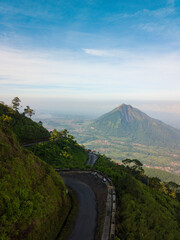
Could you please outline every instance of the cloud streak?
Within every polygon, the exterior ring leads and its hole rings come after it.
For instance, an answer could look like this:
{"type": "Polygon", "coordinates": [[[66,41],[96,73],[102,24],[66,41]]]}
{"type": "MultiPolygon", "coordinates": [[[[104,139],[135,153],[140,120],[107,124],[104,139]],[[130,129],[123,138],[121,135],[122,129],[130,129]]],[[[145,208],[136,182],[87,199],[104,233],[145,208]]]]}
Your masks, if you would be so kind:
{"type": "Polygon", "coordinates": [[[113,22],[121,20],[119,19],[141,18],[141,17],[146,18],[164,18],[170,16],[168,15],[173,15],[175,12],[174,4],[170,4],[169,6],[160,8],[155,10],[143,9],[140,10],[133,13],[128,13],[116,14],[112,16],[104,18],[106,20],[111,21],[113,22]]]}
{"type": "Polygon", "coordinates": [[[92,95],[98,98],[98,96],[112,98],[120,96],[126,96],[130,98],[152,99],[154,98],[180,100],[180,94],[178,90],[180,87],[180,71],[179,67],[180,63],[180,55],[171,53],[161,55],[144,53],[130,52],[123,50],[110,50],[84,49],[84,56],[80,51],[78,60],[68,57],[75,54],[72,52],[67,54],[60,51],[54,55],[49,52],[31,52],[8,48],[4,49],[0,48],[0,84],[1,88],[0,93],[4,92],[15,91],[21,93],[23,92],[32,93],[46,94],[50,96],[61,94],[64,96],[85,96],[89,99],[92,95]]]}

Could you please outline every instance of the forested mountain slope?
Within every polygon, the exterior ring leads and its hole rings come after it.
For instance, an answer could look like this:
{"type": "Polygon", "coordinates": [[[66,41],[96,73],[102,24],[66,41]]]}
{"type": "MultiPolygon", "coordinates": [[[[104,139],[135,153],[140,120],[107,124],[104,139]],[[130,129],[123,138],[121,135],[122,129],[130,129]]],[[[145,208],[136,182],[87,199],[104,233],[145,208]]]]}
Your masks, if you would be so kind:
{"type": "Polygon", "coordinates": [[[131,142],[148,145],[163,146],[174,147],[172,148],[179,149],[180,147],[180,130],[174,128],[158,120],[152,118],[135,108],[129,105],[122,104],[122,105],[108,113],[105,114],[96,120],[92,125],[99,133],[105,136],[110,136],[115,137],[124,138],[131,142]]]}

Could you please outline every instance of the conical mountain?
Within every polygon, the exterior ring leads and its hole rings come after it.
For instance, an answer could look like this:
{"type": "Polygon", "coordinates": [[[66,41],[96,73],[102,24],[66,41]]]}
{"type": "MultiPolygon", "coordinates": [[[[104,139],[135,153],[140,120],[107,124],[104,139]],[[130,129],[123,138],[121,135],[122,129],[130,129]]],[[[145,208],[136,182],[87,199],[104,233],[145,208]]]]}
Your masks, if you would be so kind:
{"type": "Polygon", "coordinates": [[[101,135],[120,138],[124,138],[129,142],[140,143],[140,144],[160,146],[171,147],[178,149],[180,148],[180,130],[174,128],[158,120],[152,118],[147,115],[136,108],[135,108],[130,105],[123,104],[110,112],[103,115],[95,121],[94,120],[93,126],[101,135]]]}

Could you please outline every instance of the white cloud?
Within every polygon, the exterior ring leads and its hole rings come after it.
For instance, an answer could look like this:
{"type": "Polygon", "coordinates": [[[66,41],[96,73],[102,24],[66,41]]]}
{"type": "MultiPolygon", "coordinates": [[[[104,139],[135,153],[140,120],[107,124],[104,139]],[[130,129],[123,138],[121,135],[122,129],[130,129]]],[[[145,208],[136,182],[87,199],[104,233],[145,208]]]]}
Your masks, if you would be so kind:
{"type": "Polygon", "coordinates": [[[166,17],[175,13],[175,9],[174,7],[173,0],[172,3],[165,7],[154,10],[144,9],[138,11],[133,13],[128,13],[118,14],[111,16],[105,18],[105,20],[111,21],[114,22],[121,20],[119,19],[134,18],[141,17],[162,18],[166,17]]]}
{"type": "MultiPolygon", "coordinates": [[[[69,53],[59,52],[35,52],[6,48],[0,48],[0,90],[1,96],[16,94],[41,95],[51,97],[58,97],[59,95],[63,97],[86,98],[104,98],[111,99],[120,97],[132,99],[155,99],[180,100],[180,68],[180,55],[176,54],[167,54],[161,55],[159,54],[141,53],[134,51],[129,52],[123,49],[111,50],[85,49],[84,58],[80,52],[78,59],[73,59],[69,53]]],[[[72,51],[71,55],[75,54],[72,51]]]]}
{"type": "Polygon", "coordinates": [[[96,56],[113,56],[109,51],[94,49],[83,49],[85,53],[96,56]]]}
{"type": "Polygon", "coordinates": [[[160,25],[156,23],[148,22],[150,23],[143,23],[138,26],[139,29],[145,31],[149,32],[153,33],[151,32],[155,32],[159,33],[164,31],[167,27],[166,25],[160,25]]]}
{"type": "Polygon", "coordinates": [[[83,51],[87,54],[94,56],[105,57],[113,57],[126,59],[129,58],[135,57],[138,56],[133,53],[133,52],[122,50],[117,49],[113,50],[109,50],[93,49],[83,49],[83,51]]]}
{"type": "Polygon", "coordinates": [[[164,17],[174,13],[175,11],[176,10],[172,7],[164,7],[166,8],[162,8],[152,11],[153,10],[144,9],[142,13],[146,15],[146,14],[150,16],[159,17],[164,17]]]}

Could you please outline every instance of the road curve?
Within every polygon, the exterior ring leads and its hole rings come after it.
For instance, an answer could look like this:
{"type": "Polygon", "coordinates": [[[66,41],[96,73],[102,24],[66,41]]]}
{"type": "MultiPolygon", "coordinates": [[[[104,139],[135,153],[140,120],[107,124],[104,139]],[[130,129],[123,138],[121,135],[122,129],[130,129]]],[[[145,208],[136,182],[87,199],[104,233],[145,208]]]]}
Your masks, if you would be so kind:
{"type": "Polygon", "coordinates": [[[79,209],[76,220],[74,229],[71,234],[68,238],[67,240],[93,240],[95,235],[96,225],[97,212],[96,209],[97,208],[95,195],[94,193],[88,185],[74,178],[63,176],[62,175],[63,181],[64,179],[66,185],[71,188],[76,192],[78,198],[79,204],[79,209]]]}

